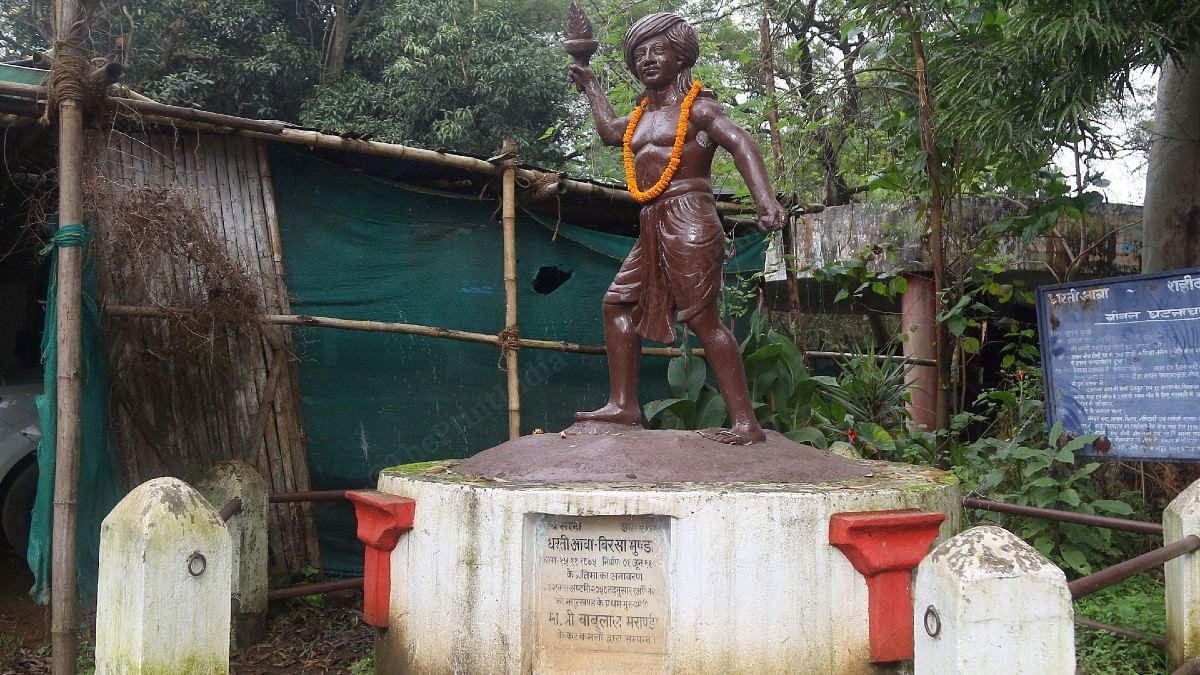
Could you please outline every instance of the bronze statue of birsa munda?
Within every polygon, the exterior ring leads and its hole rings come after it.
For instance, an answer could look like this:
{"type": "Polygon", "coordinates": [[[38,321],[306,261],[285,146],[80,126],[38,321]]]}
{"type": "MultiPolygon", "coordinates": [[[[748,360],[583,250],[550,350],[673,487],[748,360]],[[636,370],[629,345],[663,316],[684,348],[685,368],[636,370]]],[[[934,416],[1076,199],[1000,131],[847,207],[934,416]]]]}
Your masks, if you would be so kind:
{"type": "Polygon", "coordinates": [[[610,400],[598,410],[576,413],[577,422],[601,422],[638,426],[642,417],[637,396],[641,338],[672,344],[675,340],[675,316],[700,338],[731,418],[731,428],[704,430],[704,437],[731,444],[752,444],[766,438],[753,413],[738,343],[720,319],[717,302],[722,280],[726,243],[712,190],[710,174],[713,156],[718,146],[730,152],[755,201],[758,228],[766,232],[784,228],[789,214],[775,199],[758,143],[726,116],[714,94],[692,79],[691,70],[700,54],[697,32],[680,15],[655,12],[634,22],[623,41],[624,61],[645,88],[633,113],[618,118],[588,62],[596,48],[586,17],[573,5],[566,50],[574,56],[569,75],[587,97],[598,133],[606,145],[623,147],[628,185],[635,198],[642,203],[639,238],[603,298],[603,315],[610,381],[610,400]]]}

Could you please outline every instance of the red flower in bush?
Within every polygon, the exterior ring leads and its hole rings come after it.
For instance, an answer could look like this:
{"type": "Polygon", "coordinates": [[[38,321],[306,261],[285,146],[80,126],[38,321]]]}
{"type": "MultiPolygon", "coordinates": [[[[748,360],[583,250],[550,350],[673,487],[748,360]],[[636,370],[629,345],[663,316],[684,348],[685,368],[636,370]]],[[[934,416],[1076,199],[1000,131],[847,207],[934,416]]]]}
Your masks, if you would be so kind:
{"type": "Polygon", "coordinates": [[[847,433],[849,441],[852,443],[857,442],[859,437],[854,429],[850,429],[847,433]]]}

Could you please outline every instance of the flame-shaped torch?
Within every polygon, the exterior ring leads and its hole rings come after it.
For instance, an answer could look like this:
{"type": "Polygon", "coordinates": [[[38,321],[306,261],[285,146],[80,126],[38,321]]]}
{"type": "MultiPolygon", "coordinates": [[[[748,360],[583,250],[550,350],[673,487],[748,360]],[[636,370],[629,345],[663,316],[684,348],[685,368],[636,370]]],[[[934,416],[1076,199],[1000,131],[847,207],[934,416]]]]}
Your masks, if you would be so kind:
{"type": "MultiPolygon", "coordinates": [[[[563,43],[565,51],[572,56],[574,62],[587,67],[598,48],[598,41],[594,39],[592,24],[580,6],[573,0],[569,11],[567,27],[567,40],[563,43]]],[[[583,87],[578,87],[581,91],[583,87]]]]}

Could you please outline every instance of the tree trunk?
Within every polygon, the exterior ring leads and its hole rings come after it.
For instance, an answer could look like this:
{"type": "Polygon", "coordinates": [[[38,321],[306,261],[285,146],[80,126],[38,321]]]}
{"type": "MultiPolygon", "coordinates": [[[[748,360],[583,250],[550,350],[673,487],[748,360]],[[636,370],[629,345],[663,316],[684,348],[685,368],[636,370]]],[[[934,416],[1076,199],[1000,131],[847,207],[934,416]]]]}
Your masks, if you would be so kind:
{"type": "Polygon", "coordinates": [[[1159,80],[1154,129],[1154,139],[1150,149],[1143,216],[1144,240],[1142,255],[1142,271],[1146,273],[1200,266],[1200,51],[1193,51],[1192,55],[1165,63],[1159,80]]]}
{"type": "MultiPolygon", "coordinates": [[[[926,75],[926,61],[921,37],[922,27],[916,15],[909,17],[913,22],[911,38],[914,55],[922,147],[924,154],[930,197],[927,213],[930,228],[929,241],[930,258],[933,269],[934,295],[938,300],[945,286],[945,265],[942,235],[943,217],[943,198],[940,182],[941,160],[935,137],[934,110],[926,75]]],[[[950,368],[949,334],[944,324],[938,322],[934,338],[935,358],[937,363],[936,424],[939,431],[949,429],[948,383],[950,368]]],[[[944,450],[945,438],[939,438],[939,451],[944,450]]]]}
{"type": "Polygon", "coordinates": [[[345,66],[350,39],[354,31],[360,26],[368,11],[370,4],[369,0],[363,0],[356,12],[352,11],[351,0],[338,0],[333,4],[334,15],[326,32],[320,79],[320,83],[328,83],[338,78],[345,66]]]}
{"type": "MultiPolygon", "coordinates": [[[[762,62],[764,87],[770,102],[767,115],[768,127],[776,180],[782,180],[785,169],[775,94],[775,73],[770,21],[769,15],[764,11],[760,20],[760,46],[762,62]]],[[[799,284],[796,276],[794,255],[796,250],[795,241],[795,224],[790,218],[783,231],[782,244],[784,251],[784,264],[789,311],[789,320],[794,339],[804,352],[804,331],[806,326],[801,309],[799,284]]]]}

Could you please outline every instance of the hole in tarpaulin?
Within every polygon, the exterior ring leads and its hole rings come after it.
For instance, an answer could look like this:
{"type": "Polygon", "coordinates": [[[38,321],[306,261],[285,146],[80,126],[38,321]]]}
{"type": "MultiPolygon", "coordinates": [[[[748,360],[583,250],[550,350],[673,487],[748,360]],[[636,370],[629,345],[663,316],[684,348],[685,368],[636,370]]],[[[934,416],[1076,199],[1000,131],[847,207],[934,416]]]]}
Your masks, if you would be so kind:
{"type": "Polygon", "coordinates": [[[563,285],[573,274],[557,266],[542,266],[538,270],[533,283],[533,290],[539,294],[548,295],[563,285]]]}

